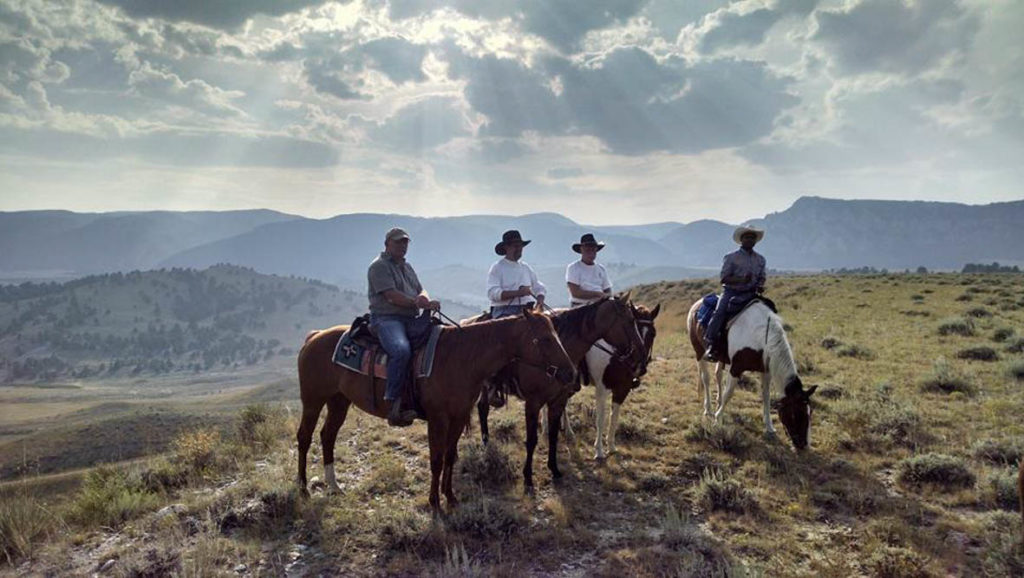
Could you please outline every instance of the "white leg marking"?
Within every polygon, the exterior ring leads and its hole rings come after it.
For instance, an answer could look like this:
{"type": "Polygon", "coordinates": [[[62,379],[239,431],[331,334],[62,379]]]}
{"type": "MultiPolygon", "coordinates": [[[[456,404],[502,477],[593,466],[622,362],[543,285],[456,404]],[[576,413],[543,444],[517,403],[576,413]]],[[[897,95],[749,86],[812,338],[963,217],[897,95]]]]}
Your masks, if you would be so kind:
{"type": "Polygon", "coordinates": [[[604,459],[606,456],[604,448],[603,441],[605,430],[605,419],[607,389],[599,382],[595,384],[595,402],[596,424],[595,459],[604,459]]]}
{"type": "Polygon", "coordinates": [[[621,405],[613,402],[608,437],[608,453],[611,454],[616,452],[615,439],[621,405]]]}
{"type": "Polygon", "coordinates": [[[326,489],[327,493],[340,493],[341,489],[336,480],[334,464],[325,464],[324,469],[326,489]]]}
{"type": "Polygon", "coordinates": [[[718,421],[723,413],[726,405],[732,395],[736,380],[731,373],[728,374],[724,392],[722,394],[719,401],[719,406],[715,413],[715,420],[718,421]]]}
{"type": "Polygon", "coordinates": [[[700,380],[703,391],[703,409],[704,407],[703,416],[706,418],[712,415],[710,384],[710,376],[707,365],[707,362],[703,361],[698,362],[700,380]]]}
{"type": "Polygon", "coordinates": [[[763,414],[765,427],[765,435],[774,436],[776,432],[773,426],[770,410],[770,375],[765,371],[762,375],[763,414]]]}

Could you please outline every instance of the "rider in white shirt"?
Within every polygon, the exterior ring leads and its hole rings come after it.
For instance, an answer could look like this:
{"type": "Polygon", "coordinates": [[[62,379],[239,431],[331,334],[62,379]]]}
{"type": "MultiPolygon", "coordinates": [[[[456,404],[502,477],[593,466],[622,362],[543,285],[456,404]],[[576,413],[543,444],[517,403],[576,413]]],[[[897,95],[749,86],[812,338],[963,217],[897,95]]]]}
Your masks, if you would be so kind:
{"type": "Polygon", "coordinates": [[[520,261],[523,249],[530,241],[524,241],[518,230],[505,231],[501,242],[495,246],[495,253],[504,257],[491,266],[488,274],[487,293],[491,303],[492,318],[521,313],[524,308],[532,308],[536,305],[543,307],[546,292],[546,288],[538,279],[536,274],[528,264],[520,261]]]}
{"type": "Polygon", "coordinates": [[[593,302],[612,294],[612,285],[604,266],[596,262],[597,253],[605,246],[604,242],[596,241],[593,234],[587,233],[581,237],[580,242],[572,245],[573,251],[581,254],[581,258],[567,266],[566,273],[566,282],[571,296],[571,304],[573,308],[593,302]]]}

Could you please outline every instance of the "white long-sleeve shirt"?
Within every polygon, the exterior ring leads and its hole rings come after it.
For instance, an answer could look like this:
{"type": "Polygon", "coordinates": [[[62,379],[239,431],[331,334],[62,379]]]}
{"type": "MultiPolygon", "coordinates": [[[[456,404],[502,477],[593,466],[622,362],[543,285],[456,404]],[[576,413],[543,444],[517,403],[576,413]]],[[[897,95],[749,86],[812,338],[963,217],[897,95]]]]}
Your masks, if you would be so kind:
{"type": "Polygon", "coordinates": [[[488,274],[487,293],[492,306],[498,306],[528,304],[534,302],[535,298],[529,295],[506,300],[501,300],[501,292],[518,290],[520,286],[530,286],[535,295],[546,295],[546,287],[539,281],[535,272],[527,263],[520,261],[512,261],[506,258],[502,258],[491,266],[488,274]]]}

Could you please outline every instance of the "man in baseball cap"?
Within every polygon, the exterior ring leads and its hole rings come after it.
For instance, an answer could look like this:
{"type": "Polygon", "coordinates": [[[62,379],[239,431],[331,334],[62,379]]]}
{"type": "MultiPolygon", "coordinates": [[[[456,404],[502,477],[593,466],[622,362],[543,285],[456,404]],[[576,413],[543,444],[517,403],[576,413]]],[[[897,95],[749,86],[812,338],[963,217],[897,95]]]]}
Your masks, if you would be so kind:
{"type": "Polygon", "coordinates": [[[407,386],[407,368],[412,356],[410,341],[416,341],[430,331],[431,323],[429,311],[440,309],[440,302],[431,299],[422,287],[414,270],[405,258],[411,239],[405,230],[396,227],[389,230],[385,236],[385,249],[370,265],[368,271],[368,291],[371,326],[388,355],[387,372],[387,386],[384,399],[392,403],[388,418],[389,424],[393,426],[410,426],[415,418],[415,411],[401,409],[402,390],[407,386]]]}

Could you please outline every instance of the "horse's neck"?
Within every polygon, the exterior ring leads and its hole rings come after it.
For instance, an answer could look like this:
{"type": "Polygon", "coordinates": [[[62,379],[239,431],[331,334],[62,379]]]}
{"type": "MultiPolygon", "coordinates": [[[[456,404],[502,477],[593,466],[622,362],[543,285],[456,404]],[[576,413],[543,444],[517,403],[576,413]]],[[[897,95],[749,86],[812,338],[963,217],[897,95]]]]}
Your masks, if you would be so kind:
{"type": "Polygon", "coordinates": [[[478,383],[498,372],[501,368],[511,362],[515,354],[510,344],[515,338],[515,319],[511,318],[473,325],[468,325],[459,330],[452,330],[451,334],[458,339],[453,350],[470,354],[464,365],[472,383],[478,383]]]}
{"type": "Polygon", "coordinates": [[[765,307],[765,320],[766,326],[764,330],[766,337],[764,347],[772,380],[782,387],[792,379],[798,376],[795,362],[792,355],[792,351],[788,343],[781,321],[765,307]]]}

